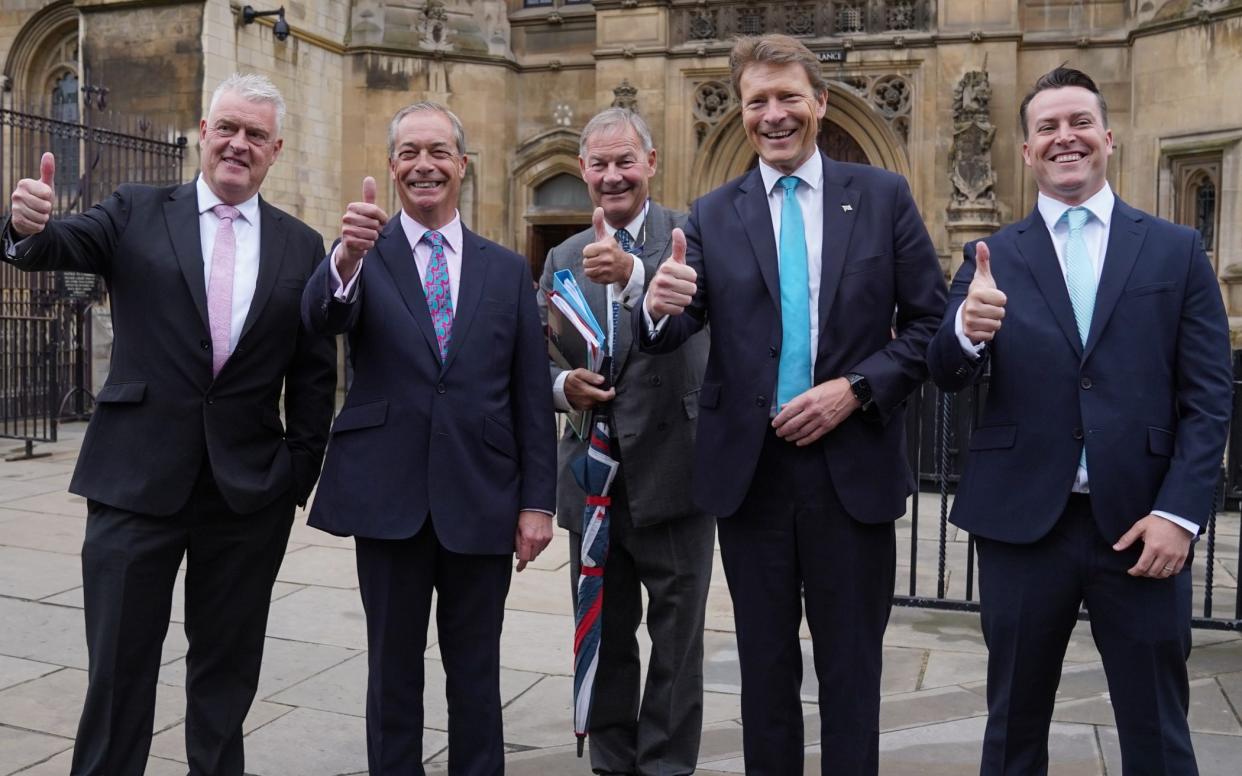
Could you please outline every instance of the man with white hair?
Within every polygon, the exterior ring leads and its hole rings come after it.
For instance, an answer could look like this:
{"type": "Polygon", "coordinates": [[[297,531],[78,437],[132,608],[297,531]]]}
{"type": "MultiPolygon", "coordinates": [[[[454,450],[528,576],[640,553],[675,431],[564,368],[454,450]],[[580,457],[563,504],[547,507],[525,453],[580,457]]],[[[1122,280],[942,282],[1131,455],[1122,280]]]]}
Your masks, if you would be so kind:
{"type": "Polygon", "coordinates": [[[235,74],[216,88],[207,117],[200,122],[201,173],[194,182],[169,188],[126,184],[86,212],[52,221],[55,158],[44,153],[38,179],[21,179],[12,195],[11,217],[3,226],[4,260],[24,270],[67,270],[101,275],[109,286],[115,336],[110,372],[85,436],[70,491],[89,500],[82,559],[89,681],[70,772],[75,776],[128,776],[145,772],[152,735],[156,685],[178,568],[186,557],[185,590],[187,759],[191,776],[240,776],[243,771],[242,725],[257,688],[271,590],[287,543],[296,504],[304,504],[319,473],[336,388],[334,341],[304,332],[298,319],[301,289],[323,255],[322,237],[307,225],[261,200],[257,191],[282,147],[283,98],[267,77],[235,74]],[[278,403],[284,390],[284,424],[278,403]]]}

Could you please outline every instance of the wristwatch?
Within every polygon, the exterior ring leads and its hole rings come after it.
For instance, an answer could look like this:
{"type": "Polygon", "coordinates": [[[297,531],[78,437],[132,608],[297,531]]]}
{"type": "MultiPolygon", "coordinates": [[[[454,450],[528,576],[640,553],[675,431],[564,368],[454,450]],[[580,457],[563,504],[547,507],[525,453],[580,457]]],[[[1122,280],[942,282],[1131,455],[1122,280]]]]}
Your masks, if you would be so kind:
{"type": "Polygon", "coordinates": [[[845,378],[849,382],[851,390],[854,396],[860,403],[865,411],[869,408],[873,400],[871,388],[868,381],[863,375],[851,372],[846,374],[845,378]]]}

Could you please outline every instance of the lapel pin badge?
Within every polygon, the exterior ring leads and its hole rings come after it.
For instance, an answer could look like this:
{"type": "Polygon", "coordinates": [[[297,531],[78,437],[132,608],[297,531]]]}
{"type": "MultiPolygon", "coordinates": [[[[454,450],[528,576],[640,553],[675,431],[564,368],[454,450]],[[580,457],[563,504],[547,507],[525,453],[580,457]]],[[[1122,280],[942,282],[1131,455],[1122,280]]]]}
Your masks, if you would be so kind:
{"type": "Polygon", "coordinates": [[[849,203],[842,203],[841,206],[842,211],[847,213],[852,212],[853,208],[849,203]]]}

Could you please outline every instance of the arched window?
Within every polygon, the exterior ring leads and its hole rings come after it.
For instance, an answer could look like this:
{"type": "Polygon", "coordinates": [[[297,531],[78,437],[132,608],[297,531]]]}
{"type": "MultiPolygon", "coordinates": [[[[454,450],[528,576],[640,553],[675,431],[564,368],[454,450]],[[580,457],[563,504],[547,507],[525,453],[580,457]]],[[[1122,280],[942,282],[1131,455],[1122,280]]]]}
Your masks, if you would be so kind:
{"type": "Polygon", "coordinates": [[[594,210],[585,184],[578,176],[560,173],[539,184],[534,191],[534,207],[538,210],[565,211],[594,210]]]}
{"type": "Polygon", "coordinates": [[[1216,267],[1219,226],[1221,159],[1219,153],[1174,159],[1172,165],[1175,198],[1174,207],[1177,222],[1197,229],[1201,236],[1205,251],[1216,267]]]}

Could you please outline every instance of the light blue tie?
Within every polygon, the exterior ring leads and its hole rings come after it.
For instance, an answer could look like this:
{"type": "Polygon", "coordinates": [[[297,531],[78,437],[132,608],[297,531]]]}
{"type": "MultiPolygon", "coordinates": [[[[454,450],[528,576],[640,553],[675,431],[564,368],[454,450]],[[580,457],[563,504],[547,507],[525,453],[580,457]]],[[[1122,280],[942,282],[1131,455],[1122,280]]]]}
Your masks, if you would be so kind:
{"type": "MultiPolygon", "coordinates": [[[[1067,288],[1074,312],[1080,339],[1084,347],[1088,338],[1096,298],[1097,282],[1095,267],[1088,250],[1083,235],[1083,229],[1091,214],[1085,207],[1072,207],[1062,216],[1069,226],[1069,233],[1064,252],[1067,288]]],[[[1084,442],[1079,464],[1080,468],[1086,470],[1086,446],[1084,442]]]]}
{"type": "Polygon", "coordinates": [[[806,238],[802,213],[795,192],[800,181],[797,177],[785,176],[777,181],[784,188],[779,245],[779,270],[782,319],[782,343],[778,367],[777,410],[811,387],[812,371],[810,340],[810,304],[806,238]]]}

